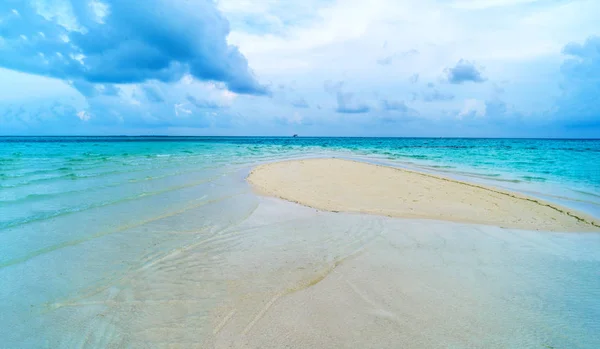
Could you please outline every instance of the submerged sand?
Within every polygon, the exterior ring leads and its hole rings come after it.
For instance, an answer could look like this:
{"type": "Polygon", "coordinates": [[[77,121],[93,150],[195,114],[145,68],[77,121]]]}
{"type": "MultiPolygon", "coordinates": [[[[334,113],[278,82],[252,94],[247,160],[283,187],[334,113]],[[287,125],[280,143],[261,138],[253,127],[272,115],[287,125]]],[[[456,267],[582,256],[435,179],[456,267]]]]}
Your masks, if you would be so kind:
{"type": "Polygon", "coordinates": [[[262,194],[273,196],[321,210],[355,212],[406,218],[430,219],[499,226],[505,228],[551,231],[573,231],[580,232],[600,230],[600,222],[594,218],[554,204],[520,194],[478,184],[469,183],[439,176],[396,168],[338,159],[307,159],[272,163],[258,166],[249,174],[248,181],[262,194]]]}

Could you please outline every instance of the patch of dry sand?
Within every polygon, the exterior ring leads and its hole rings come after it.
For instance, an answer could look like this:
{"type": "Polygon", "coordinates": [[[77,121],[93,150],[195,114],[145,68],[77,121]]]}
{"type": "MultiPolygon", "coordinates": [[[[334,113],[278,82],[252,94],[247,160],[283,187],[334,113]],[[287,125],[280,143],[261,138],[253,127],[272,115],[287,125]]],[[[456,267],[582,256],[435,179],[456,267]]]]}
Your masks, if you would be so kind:
{"type": "Polygon", "coordinates": [[[262,165],[254,169],[247,179],[259,193],[280,198],[318,209],[330,211],[341,211],[365,213],[395,217],[429,219],[491,225],[508,228],[549,231],[575,231],[580,232],[600,230],[600,222],[593,218],[563,207],[519,194],[491,187],[469,183],[429,174],[341,159],[311,159],[279,162],[262,165]]]}

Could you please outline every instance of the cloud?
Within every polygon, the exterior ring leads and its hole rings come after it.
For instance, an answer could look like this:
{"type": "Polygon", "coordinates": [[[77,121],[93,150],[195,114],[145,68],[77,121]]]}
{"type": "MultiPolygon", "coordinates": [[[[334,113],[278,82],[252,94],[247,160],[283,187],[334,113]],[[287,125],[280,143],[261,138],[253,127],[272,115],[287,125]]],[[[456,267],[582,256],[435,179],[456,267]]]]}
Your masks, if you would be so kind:
{"type": "Polygon", "coordinates": [[[120,91],[118,87],[113,84],[93,84],[83,80],[76,80],[69,83],[73,87],[84,96],[90,98],[100,96],[100,95],[115,96],[119,95],[120,91]]]}
{"type": "Polygon", "coordinates": [[[518,6],[526,5],[532,3],[538,2],[540,0],[489,0],[485,1],[475,0],[459,0],[451,3],[451,6],[457,8],[461,9],[476,10],[481,10],[493,8],[497,7],[518,6]]]}
{"type": "Polygon", "coordinates": [[[563,52],[567,57],[561,67],[562,80],[561,83],[561,95],[556,102],[556,111],[553,116],[569,126],[586,126],[600,128],[600,105],[598,102],[598,96],[600,96],[600,37],[593,36],[586,39],[582,44],[574,42],[569,43],[564,47],[563,52]]]}
{"type": "Polygon", "coordinates": [[[64,134],[75,130],[77,126],[87,124],[90,119],[90,115],[85,111],[76,108],[61,101],[33,101],[22,104],[15,104],[5,105],[0,101],[0,134],[32,134],[64,134]]]}
{"type": "Polygon", "coordinates": [[[91,117],[89,113],[85,111],[80,111],[76,114],[79,119],[83,121],[89,121],[91,117]]]}
{"type": "Polygon", "coordinates": [[[391,123],[396,122],[402,120],[410,120],[414,119],[419,116],[419,112],[414,109],[407,106],[404,101],[397,101],[385,99],[380,100],[381,105],[381,109],[386,112],[378,116],[378,120],[384,123],[391,123]]]}
{"type": "Polygon", "coordinates": [[[423,91],[422,97],[423,101],[428,102],[449,101],[454,99],[455,97],[453,94],[441,92],[438,90],[434,88],[431,87],[424,92],[423,91]]]}
{"type": "Polygon", "coordinates": [[[292,106],[293,106],[297,108],[309,108],[309,104],[307,102],[303,97],[291,102],[292,106]]]}
{"type": "Polygon", "coordinates": [[[108,96],[118,96],[120,93],[120,88],[112,84],[104,84],[98,87],[101,91],[102,94],[108,96]]]}
{"type": "Polygon", "coordinates": [[[502,94],[506,91],[505,90],[501,85],[494,83],[492,86],[492,90],[494,94],[499,95],[497,94],[502,94]]]}
{"type": "MultiPolygon", "coordinates": [[[[532,127],[529,125],[524,126],[527,120],[524,120],[523,114],[514,109],[515,108],[504,101],[496,97],[485,101],[485,116],[488,122],[498,125],[508,125],[514,127],[525,128],[529,127],[534,129],[540,125],[532,127]]],[[[536,117],[530,117],[530,124],[535,123],[540,121],[539,115],[536,117]]]]}
{"type": "Polygon", "coordinates": [[[381,102],[382,109],[388,111],[393,111],[406,112],[410,109],[409,108],[405,103],[404,101],[396,101],[384,99],[381,102]]]}
{"type": "Polygon", "coordinates": [[[600,44],[600,36],[591,36],[582,44],[575,42],[568,43],[562,50],[563,54],[584,59],[592,57],[596,57],[600,56],[600,50],[599,52],[600,44]]]}
{"type": "Polygon", "coordinates": [[[416,84],[418,82],[419,78],[419,74],[415,74],[409,77],[409,82],[412,84],[416,84]]]}
{"type": "Polygon", "coordinates": [[[461,84],[467,82],[471,82],[480,83],[486,81],[486,78],[483,77],[481,73],[481,68],[476,67],[474,63],[461,59],[454,67],[450,68],[446,68],[444,72],[446,73],[448,82],[454,84],[461,84]]]}
{"type": "Polygon", "coordinates": [[[392,64],[395,60],[409,57],[414,56],[419,54],[420,53],[416,49],[412,49],[410,50],[393,54],[383,58],[377,60],[377,63],[381,65],[388,65],[392,64]]]}
{"type": "Polygon", "coordinates": [[[43,76],[92,83],[140,83],[148,80],[175,81],[187,73],[198,79],[223,82],[229,90],[239,93],[261,95],[269,92],[257,82],[245,58],[236,47],[227,43],[229,28],[227,20],[222,17],[211,0],[189,1],[148,0],[141,6],[136,1],[108,0],[65,0],[63,6],[42,6],[43,2],[31,1],[3,2],[0,6],[0,12],[6,14],[0,22],[0,67],[43,76]]]}
{"type": "Polygon", "coordinates": [[[325,92],[333,94],[339,92],[342,88],[344,84],[344,82],[343,81],[339,81],[335,82],[330,80],[326,80],[324,83],[324,88],[325,92]]]}
{"type": "Polygon", "coordinates": [[[336,105],[335,111],[339,113],[354,114],[367,113],[371,108],[366,104],[355,100],[353,93],[343,91],[344,83],[343,81],[338,81],[336,82],[328,80],[324,82],[324,89],[327,93],[336,95],[337,107],[336,105]]]}
{"type": "Polygon", "coordinates": [[[77,80],[71,82],[71,86],[72,86],[84,96],[87,97],[94,97],[98,95],[99,91],[96,87],[96,85],[83,80],[77,80]]]}
{"type": "Polygon", "coordinates": [[[181,103],[177,104],[174,104],[174,112],[176,117],[179,117],[192,114],[192,111],[186,108],[185,109],[185,104],[181,103]]]}
{"type": "Polygon", "coordinates": [[[164,98],[161,92],[157,87],[149,85],[145,85],[141,87],[141,88],[147,100],[153,103],[160,103],[164,102],[164,98]]]}
{"type": "Polygon", "coordinates": [[[481,117],[486,115],[486,102],[475,99],[466,99],[463,104],[462,108],[457,115],[459,119],[470,117],[481,117]]]}
{"type": "Polygon", "coordinates": [[[202,109],[217,109],[222,107],[217,103],[213,101],[199,99],[193,96],[189,95],[186,98],[189,102],[197,108],[202,109]]]}
{"type": "Polygon", "coordinates": [[[308,125],[312,125],[313,121],[305,117],[298,112],[295,112],[291,114],[286,114],[283,116],[279,116],[274,119],[275,122],[281,125],[296,125],[294,126],[302,125],[306,126],[308,125]]]}
{"type": "Polygon", "coordinates": [[[359,102],[354,99],[354,95],[351,93],[345,93],[339,90],[336,97],[337,101],[337,106],[335,111],[339,113],[354,114],[366,113],[369,112],[370,108],[369,106],[363,103],[359,102]]]}

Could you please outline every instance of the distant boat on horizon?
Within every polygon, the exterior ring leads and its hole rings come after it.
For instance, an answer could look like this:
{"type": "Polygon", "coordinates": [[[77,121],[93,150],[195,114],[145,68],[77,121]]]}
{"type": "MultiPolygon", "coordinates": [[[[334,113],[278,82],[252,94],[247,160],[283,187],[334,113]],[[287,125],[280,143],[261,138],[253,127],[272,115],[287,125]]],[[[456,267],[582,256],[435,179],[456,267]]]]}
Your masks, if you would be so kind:
{"type": "Polygon", "coordinates": [[[291,137],[295,138],[298,137],[298,134],[295,134],[291,137]]]}

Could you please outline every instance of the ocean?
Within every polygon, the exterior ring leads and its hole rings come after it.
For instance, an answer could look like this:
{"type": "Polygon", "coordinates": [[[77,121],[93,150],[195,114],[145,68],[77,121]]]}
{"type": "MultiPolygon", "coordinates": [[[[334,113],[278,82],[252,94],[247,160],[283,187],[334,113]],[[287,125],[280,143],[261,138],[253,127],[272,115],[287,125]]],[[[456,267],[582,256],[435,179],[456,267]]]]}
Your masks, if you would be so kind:
{"type": "MultiPolygon", "coordinates": [[[[498,324],[493,330],[473,325],[471,338],[450,335],[450,328],[426,334],[445,347],[477,347],[477,343],[489,343],[487,347],[600,348],[600,235],[508,231],[504,234],[491,226],[473,229],[466,225],[344,214],[320,213],[289,203],[257,196],[244,180],[254,165],[277,160],[317,157],[341,157],[423,171],[523,192],[600,217],[600,140],[412,138],[204,137],[0,137],[0,348],[141,347],[188,346],[211,341],[225,325],[219,319],[229,304],[258,304],[335,266],[342,260],[385,234],[417,236],[420,246],[437,246],[437,237],[446,233],[449,258],[443,265],[421,265],[423,275],[436,272],[446,276],[460,268],[467,273],[482,267],[489,279],[470,278],[474,299],[487,300],[455,326],[484,322],[498,324]],[[481,267],[482,250],[489,262],[481,267]],[[460,236],[468,237],[468,253],[460,236]]],[[[257,311],[248,305],[248,314],[237,313],[241,321],[255,319],[257,311]]],[[[435,258],[438,248],[417,257],[435,258]]],[[[413,242],[403,240],[409,252],[416,248],[413,242]]],[[[448,296],[460,305],[466,300],[448,296]]]]}

